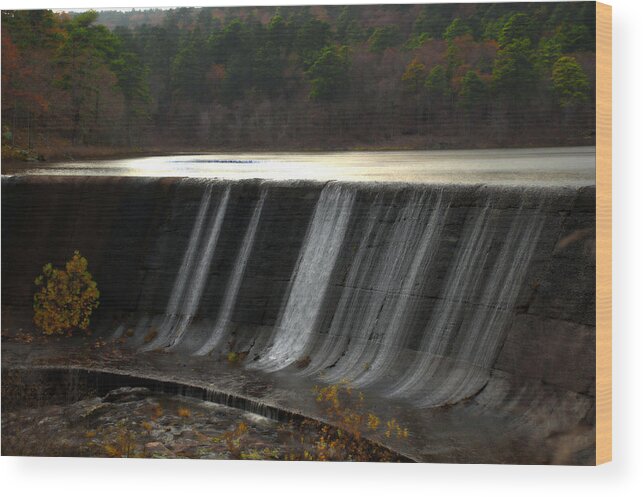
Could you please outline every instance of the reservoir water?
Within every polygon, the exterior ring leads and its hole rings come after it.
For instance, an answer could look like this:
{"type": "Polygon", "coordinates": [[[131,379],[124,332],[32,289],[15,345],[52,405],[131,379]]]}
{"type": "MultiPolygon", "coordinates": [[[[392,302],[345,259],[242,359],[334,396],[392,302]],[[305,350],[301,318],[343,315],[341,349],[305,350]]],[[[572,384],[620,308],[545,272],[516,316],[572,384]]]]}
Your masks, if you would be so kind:
{"type": "Polygon", "coordinates": [[[3,166],[2,174],[105,176],[163,177],[197,177],[235,180],[256,178],[272,180],[319,180],[470,184],[587,186],[595,183],[595,147],[569,147],[563,148],[427,151],[300,153],[226,153],[191,155],[178,155],[110,160],[85,160],[46,164],[38,163],[3,166]]]}

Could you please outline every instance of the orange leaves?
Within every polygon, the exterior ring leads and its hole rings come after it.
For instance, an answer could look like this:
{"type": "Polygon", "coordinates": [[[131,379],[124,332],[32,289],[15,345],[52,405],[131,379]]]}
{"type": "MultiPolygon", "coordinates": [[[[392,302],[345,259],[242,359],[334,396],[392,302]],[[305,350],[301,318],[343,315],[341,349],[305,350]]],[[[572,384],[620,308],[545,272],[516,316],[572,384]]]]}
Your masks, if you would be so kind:
{"type": "Polygon", "coordinates": [[[22,101],[34,110],[47,111],[49,107],[49,103],[43,94],[34,89],[34,82],[35,78],[34,71],[39,69],[38,65],[34,63],[34,53],[29,54],[30,56],[26,58],[20,53],[20,49],[16,46],[11,37],[8,33],[2,32],[2,81],[3,101],[3,107],[18,100],[22,101]]]}
{"type": "Polygon", "coordinates": [[[248,433],[248,425],[243,422],[239,422],[234,429],[224,432],[221,437],[221,440],[225,442],[227,448],[234,458],[241,459],[242,451],[242,445],[244,436],[248,433]]]}
{"type": "MultiPolygon", "coordinates": [[[[316,386],[314,390],[318,404],[323,407],[328,419],[334,427],[327,425],[322,426],[320,436],[314,443],[314,450],[305,454],[303,459],[316,460],[377,460],[381,457],[385,458],[387,454],[383,451],[380,455],[377,450],[366,443],[361,443],[362,434],[367,431],[373,434],[377,434],[383,421],[375,414],[366,411],[363,392],[355,392],[347,381],[323,387],[316,386]]],[[[403,439],[408,437],[409,431],[394,418],[385,422],[385,430],[379,434],[387,438],[396,438],[403,439]]]]}
{"type": "Polygon", "coordinates": [[[401,426],[395,418],[390,419],[392,420],[387,421],[386,426],[387,428],[384,434],[385,434],[386,438],[390,438],[394,436],[398,438],[407,438],[409,434],[408,429],[401,426]]]}
{"type": "Polygon", "coordinates": [[[96,283],[87,269],[87,261],[77,250],[73,256],[66,264],[64,270],[53,267],[51,263],[43,265],[43,274],[37,277],[34,282],[38,289],[34,296],[34,322],[45,334],[50,335],[56,333],[69,333],[75,329],[87,330],[89,323],[89,319],[94,309],[98,307],[99,292],[96,283]]]}
{"type": "Polygon", "coordinates": [[[179,417],[185,418],[189,418],[191,415],[191,411],[187,408],[183,407],[179,407],[178,409],[178,413],[179,417]]]}
{"type": "Polygon", "coordinates": [[[377,430],[377,429],[380,424],[380,418],[375,415],[369,412],[368,417],[367,425],[370,430],[377,430]]]}
{"type": "Polygon", "coordinates": [[[9,35],[5,31],[2,34],[2,74],[3,86],[8,83],[9,77],[19,68],[20,60],[19,61],[20,56],[19,51],[9,35]]]}

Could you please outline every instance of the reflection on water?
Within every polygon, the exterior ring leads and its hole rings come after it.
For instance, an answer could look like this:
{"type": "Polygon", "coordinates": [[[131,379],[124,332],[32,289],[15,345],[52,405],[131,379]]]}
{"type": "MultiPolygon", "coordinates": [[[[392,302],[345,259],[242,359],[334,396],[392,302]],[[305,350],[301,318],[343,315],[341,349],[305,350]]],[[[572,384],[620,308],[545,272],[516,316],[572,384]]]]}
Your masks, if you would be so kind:
{"type": "Polygon", "coordinates": [[[206,177],[228,179],[325,180],[443,183],[460,183],[566,185],[593,185],[595,181],[595,147],[560,148],[444,151],[358,152],[308,153],[225,153],[194,155],[180,155],[112,160],[66,162],[47,164],[28,164],[3,167],[3,174],[177,177],[206,177]]]}

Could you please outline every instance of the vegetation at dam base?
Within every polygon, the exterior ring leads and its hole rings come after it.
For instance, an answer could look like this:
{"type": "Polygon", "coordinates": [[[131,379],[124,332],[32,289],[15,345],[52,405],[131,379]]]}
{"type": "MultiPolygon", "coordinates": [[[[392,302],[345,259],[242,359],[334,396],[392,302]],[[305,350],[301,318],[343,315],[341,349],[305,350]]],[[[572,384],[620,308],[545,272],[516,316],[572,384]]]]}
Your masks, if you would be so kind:
{"type": "MultiPolygon", "coordinates": [[[[395,453],[364,438],[363,434],[374,434],[381,430],[386,438],[407,438],[410,432],[395,419],[382,421],[377,415],[365,410],[363,393],[355,391],[347,382],[314,388],[314,393],[330,425],[313,419],[293,420],[275,427],[276,437],[256,423],[251,427],[242,420],[223,432],[218,426],[212,436],[208,409],[196,403],[194,411],[203,419],[188,423],[193,410],[178,404],[184,399],[169,398],[152,399],[152,392],[144,388],[123,388],[112,391],[102,398],[93,397],[74,383],[64,394],[66,401],[63,406],[51,401],[51,387],[25,373],[3,372],[3,455],[107,457],[171,457],[335,461],[400,461],[395,453]],[[183,428],[195,435],[195,439],[182,446],[183,428]],[[159,435],[177,430],[179,437],[158,441],[159,435]],[[169,405],[175,413],[166,414],[169,405]]],[[[83,329],[90,336],[89,317],[98,304],[99,294],[96,283],[87,269],[89,262],[77,250],[62,270],[49,263],[43,266],[43,273],[35,279],[34,324],[47,336],[83,329]]],[[[34,343],[34,336],[22,330],[11,339],[24,343],[34,343]]],[[[226,356],[229,365],[236,365],[246,357],[231,350],[226,356]]],[[[91,348],[100,348],[108,344],[100,338],[91,344],[91,348]]],[[[122,344],[134,334],[126,333],[118,344],[122,344]]],[[[226,413],[233,420],[239,417],[239,413],[226,413]]],[[[152,339],[149,332],[143,339],[146,344],[152,339]]],[[[215,406],[218,411],[226,411],[225,406],[215,406]]]]}
{"type": "Polygon", "coordinates": [[[446,148],[592,144],[594,140],[595,6],[593,2],[399,5],[213,8],[65,14],[48,11],[2,11],[2,83],[3,158],[31,160],[169,150],[253,149],[257,150],[387,148],[446,148]]]}
{"type": "Polygon", "coordinates": [[[89,326],[91,313],[98,307],[100,294],[96,283],[87,269],[88,261],[76,250],[72,257],[65,265],[64,269],[55,268],[49,263],[43,266],[43,273],[34,280],[37,290],[34,296],[34,324],[47,335],[66,333],[70,334],[74,330],[87,330],[89,326]]]}
{"type": "MultiPolygon", "coordinates": [[[[3,370],[2,375],[2,455],[21,456],[184,458],[278,460],[393,462],[407,460],[394,452],[363,437],[380,433],[387,438],[407,438],[410,432],[394,418],[385,421],[365,409],[363,393],[354,390],[347,382],[314,388],[314,394],[330,425],[311,418],[294,418],[284,422],[247,417],[244,412],[218,404],[204,403],[179,396],[155,395],[145,387],[117,387],[100,398],[84,381],[50,381],[36,372],[3,370]]],[[[88,261],[76,250],[63,269],[46,264],[34,283],[37,288],[34,298],[34,323],[44,335],[36,336],[25,330],[2,335],[3,342],[46,345],[51,336],[81,330],[86,331],[85,344],[95,350],[108,346],[101,337],[90,342],[89,317],[98,304],[99,294],[96,283],[87,269],[88,261]]],[[[112,347],[112,354],[123,355],[122,347],[134,333],[125,333],[112,347]]],[[[226,356],[228,365],[233,368],[246,357],[231,350],[226,356]]],[[[144,338],[145,343],[150,342],[149,333],[144,338]]]]}
{"type": "Polygon", "coordinates": [[[115,387],[100,397],[85,380],[74,377],[71,372],[55,381],[39,370],[21,370],[3,369],[2,422],[3,437],[2,456],[37,456],[155,458],[179,458],[388,462],[410,462],[405,458],[363,436],[380,432],[387,438],[407,437],[409,432],[394,419],[383,421],[372,413],[364,413],[361,393],[354,391],[346,384],[316,388],[317,401],[326,410],[332,425],[305,418],[293,418],[286,421],[273,420],[222,405],[181,396],[155,393],[144,387],[115,387]]]}
{"type": "MultiPolygon", "coordinates": [[[[395,419],[384,420],[365,409],[363,393],[353,389],[347,381],[321,387],[315,386],[312,392],[330,424],[308,418],[292,419],[285,423],[254,419],[238,421],[243,412],[216,404],[206,405],[180,397],[155,396],[146,388],[123,387],[112,390],[102,397],[96,397],[87,386],[71,381],[61,396],[60,387],[48,385],[36,374],[3,370],[3,438],[2,455],[88,457],[196,458],[223,459],[392,462],[406,460],[390,450],[363,437],[380,432],[386,438],[407,438],[410,432],[395,419]],[[222,418],[230,426],[224,431],[222,418]]],[[[34,323],[44,335],[35,344],[52,335],[84,330],[88,339],[91,335],[89,316],[98,306],[99,290],[89,271],[87,260],[76,250],[61,270],[50,263],[43,265],[43,273],[35,279],[34,323]]],[[[34,335],[21,329],[11,340],[28,344],[34,343],[34,335]]],[[[225,357],[229,366],[237,366],[246,356],[230,350],[225,357]]],[[[108,343],[100,338],[89,344],[92,349],[104,348],[108,343]]],[[[123,346],[134,333],[125,333],[118,343],[123,346]]],[[[153,331],[144,336],[144,342],[149,343],[157,333],[153,331]]]]}

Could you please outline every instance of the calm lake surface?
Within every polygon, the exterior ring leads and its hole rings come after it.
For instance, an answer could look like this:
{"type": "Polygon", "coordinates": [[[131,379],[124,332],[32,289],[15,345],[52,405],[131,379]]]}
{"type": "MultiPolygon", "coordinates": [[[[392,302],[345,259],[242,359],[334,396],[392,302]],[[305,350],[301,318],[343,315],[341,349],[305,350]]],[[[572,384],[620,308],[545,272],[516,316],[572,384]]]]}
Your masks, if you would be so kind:
{"type": "Polygon", "coordinates": [[[143,177],[195,177],[228,179],[307,180],[329,181],[327,180],[433,183],[463,183],[467,184],[587,186],[595,184],[595,147],[569,147],[565,148],[549,148],[443,151],[356,152],[308,153],[224,153],[193,155],[181,154],[166,156],[109,160],[63,162],[47,164],[33,163],[2,167],[2,174],[22,175],[138,176],[143,177]]]}

